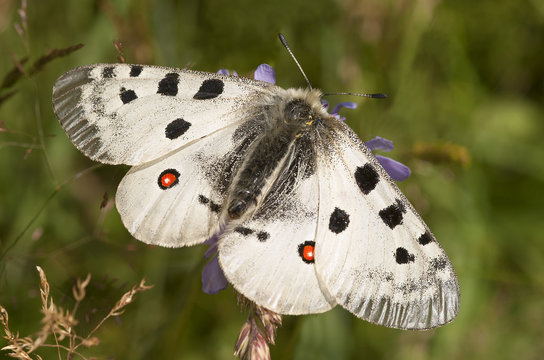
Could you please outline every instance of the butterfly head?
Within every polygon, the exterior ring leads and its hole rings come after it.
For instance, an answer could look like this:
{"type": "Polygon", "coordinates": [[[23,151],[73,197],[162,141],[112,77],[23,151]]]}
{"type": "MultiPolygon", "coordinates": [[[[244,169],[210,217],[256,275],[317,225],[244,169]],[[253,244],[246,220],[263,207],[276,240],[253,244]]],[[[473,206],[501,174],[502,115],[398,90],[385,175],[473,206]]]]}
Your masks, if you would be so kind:
{"type": "Polygon", "coordinates": [[[286,120],[289,122],[300,123],[304,122],[305,123],[309,123],[314,120],[315,116],[310,106],[307,102],[302,99],[296,99],[291,101],[286,104],[285,109],[286,120]]]}
{"type": "Polygon", "coordinates": [[[297,124],[304,126],[314,125],[320,121],[331,116],[322,105],[321,99],[322,95],[320,91],[315,89],[308,90],[306,89],[289,89],[283,109],[283,117],[288,123],[297,124]]]}

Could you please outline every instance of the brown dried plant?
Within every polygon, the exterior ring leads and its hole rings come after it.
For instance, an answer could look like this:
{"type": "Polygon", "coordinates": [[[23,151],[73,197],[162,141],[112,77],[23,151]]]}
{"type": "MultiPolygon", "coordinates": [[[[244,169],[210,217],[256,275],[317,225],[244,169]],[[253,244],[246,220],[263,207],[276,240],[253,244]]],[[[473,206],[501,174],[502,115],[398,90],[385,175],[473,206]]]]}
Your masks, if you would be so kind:
{"type": "Polygon", "coordinates": [[[282,319],[281,315],[256,304],[239,294],[238,301],[242,308],[246,308],[249,312],[248,319],[243,325],[235,345],[235,350],[234,355],[241,360],[270,360],[271,358],[268,344],[274,344],[277,327],[282,325],[282,319]]]}
{"type": "Polygon", "coordinates": [[[14,63],[13,67],[9,72],[5,74],[0,84],[0,105],[17,93],[17,89],[13,90],[11,88],[20,80],[26,77],[30,77],[39,72],[50,62],[55,59],[66,56],[83,47],[83,44],[78,44],[64,48],[58,49],[57,48],[51,49],[32,63],[28,63],[30,51],[28,28],[27,5],[27,0],[21,0],[21,5],[17,12],[21,21],[14,23],[14,27],[20,38],[26,50],[27,55],[21,58],[14,53],[10,53],[14,63]]]}
{"type": "Polygon", "coordinates": [[[0,322],[4,329],[5,337],[9,343],[0,350],[9,351],[8,355],[13,358],[30,360],[43,358],[34,352],[41,347],[52,347],[57,349],[58,358],[62,360],[62,353],[66,353],[66,359],[71,359],[75,356],[87,360],[91,360],[95,358],[87,358],[79,352],[79,348],[97,346],[100,342],[99,338],[94,335],[107,319],[121,315],[124,311],[126,306],[132,302],[137,293],[148,290],[152,287],[145,284],[145,279],[141,280],[139,284],[134,286],[120,298],[105,317],[85,336],[81,336],[76,333],[75,327],[78,323],[76,315],[80,303],[84,300],[86,293],[86,288],[92,278],[89,273],[85,279],[78,279],[72,289],[75,304],[72,309],[68,310],[56,305],[50,295],[50,287],[44,272],[38,265],[37,269],[40,275],[40,292],[42,305],[41,310],[43,316],[41,321],[42,325],[38,332],[30,336],[20,337],[18,332],[13,332],[9,327],[7,310],[0,305],[0,322]],[[53,335],[54,343],[46,342],[53,335]]]}

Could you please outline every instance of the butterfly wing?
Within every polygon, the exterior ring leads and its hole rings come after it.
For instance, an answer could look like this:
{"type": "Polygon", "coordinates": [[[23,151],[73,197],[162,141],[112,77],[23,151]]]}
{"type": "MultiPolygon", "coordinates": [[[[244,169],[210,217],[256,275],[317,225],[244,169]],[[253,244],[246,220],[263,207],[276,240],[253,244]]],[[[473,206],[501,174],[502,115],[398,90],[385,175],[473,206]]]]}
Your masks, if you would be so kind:
{"type": "Polygon", "coordinates": [[[116,196],[116,205],[125,226],[134,237],[146,243],[170,247],[186,246],[204,242],[208,238],[217,230],[223,202],[233,176],[249,147],[262,130],[263,123],[257,119],[252,119],[239,126],[232,125],[187,146],[170,153],[156,160],[132,168],[121,181],[116,196]]]}
{"type": "Polygon", "coordinates": [[[414,209],[369,151],[347,125],[337,121],[327,133],[328,139],[323,143],[318,156],[319,198],[319,210],[316,243],[315,266],[320,278],[338,303],[357,316],[375,324],[404,329],[424,329],[439,326],[452,320],[458,312],[459,294],[457,279],[452,266],[445,253],[414,209]]]}
{"type": "Polygon", "coordinates": [[[213,132],[246,118],[247,105],[254,101],[255,96],[268,92],[273,86],[264,82],[237,77],[163,67],[121,64],[99,64],[76,68],[64,74],[56,81],[53,91],[54,110],[61,124],[75,146],[91,159],[105,163],[136,165],[151,161],[213,132]]]}
{"type": "Polygon", "coordinates": [[[313,240],[316,232],[318,201],[317,195],[318,189],[317,178],[315,174],[315,158],[310,143],[300,144],[293,151],[291,160],[261,203],[253,216],[223,235],[219,245],[219,262],[226,276],[235,289],[254,302],[280,314],[302,314],[323,312],[333,307],[336,303],[326,289],[322,289],[313,266],[313,240]]]}

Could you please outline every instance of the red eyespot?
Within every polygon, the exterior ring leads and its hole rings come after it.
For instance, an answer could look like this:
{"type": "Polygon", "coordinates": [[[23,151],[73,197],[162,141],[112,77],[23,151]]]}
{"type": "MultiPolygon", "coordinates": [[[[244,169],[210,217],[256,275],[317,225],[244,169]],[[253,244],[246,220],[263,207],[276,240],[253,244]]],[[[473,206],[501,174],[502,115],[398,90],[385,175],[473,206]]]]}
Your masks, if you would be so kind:
{"type": "Polygon", "coordinates": [[[299,245],[298,248],[299,255],[304,262],[309,264],[314,263],[315,246],[315,242],[311,241],[307,241],[299,245]]]}
{"type": "Polygon", "coordinates": [[[177,170],[173,169],[166,169],[159,175],[158,180],[158,184],[161,189],[164,190],[168,189],[175,185],[179,182],[179,178],[180,174],[177,170]]]}
{"type": "Polygon", "coordinates": [[[313,261],[314,259],[314,247],[310,245],[305,245],[303,251],[303,257],[308,261],[313,261]]]}
{"type": "Polygon", "coordinates": [[[176,181],[176,178],[174,174],[168,173],[161,177],[161,182],[163,186],[163,187],[167,187],[171,186],[172,183],[176,181]]]}

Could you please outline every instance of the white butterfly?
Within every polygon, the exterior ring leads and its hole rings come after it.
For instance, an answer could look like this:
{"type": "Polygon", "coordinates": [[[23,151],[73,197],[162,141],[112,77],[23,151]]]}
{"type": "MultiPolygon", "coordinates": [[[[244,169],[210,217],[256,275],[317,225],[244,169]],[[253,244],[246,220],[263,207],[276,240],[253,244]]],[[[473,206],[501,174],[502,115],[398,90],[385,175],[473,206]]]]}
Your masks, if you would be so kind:
{"type": "Polygon", "coordinates": [[[446,255],[428,228],[373,155],[348,126],[329,114],[321,105],[321,93],[317,90],[284,89],[262,81],[210,73],[142,65],[98,64],[73,69],[57,79],[53,91],[54,110],[64,129],[76,147],[93,160],[109,164],[126,164],[134,166],[122,180],[116,196],[116,204],[124,224],[133,236],[146,243],[170,247],[178,247],[199,244],[219,232],[218,256],[222,270],[235,289],[254,302],[280,314],[303,314],[324,312],[339,304],[357,316],[373,323],[403,329],[426,329],[449,323],[458,313],[459,291],[456,275],[446,255]]]}

